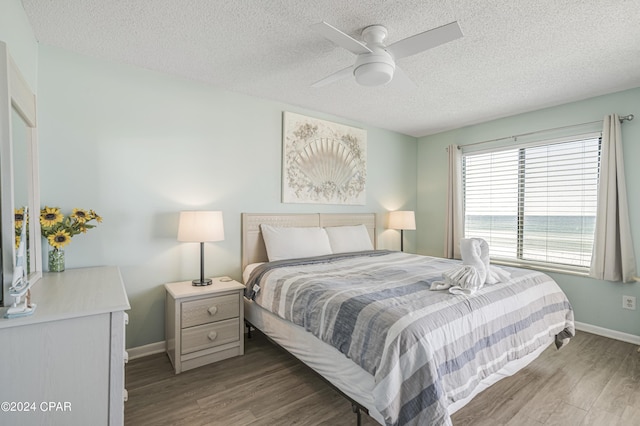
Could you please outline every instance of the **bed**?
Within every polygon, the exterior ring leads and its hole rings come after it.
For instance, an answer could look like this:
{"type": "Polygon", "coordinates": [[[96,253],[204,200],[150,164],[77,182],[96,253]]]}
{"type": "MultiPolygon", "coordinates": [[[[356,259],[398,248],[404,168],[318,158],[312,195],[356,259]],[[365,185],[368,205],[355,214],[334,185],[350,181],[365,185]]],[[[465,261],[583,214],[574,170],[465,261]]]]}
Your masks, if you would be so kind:
{"type": "Polygon", "coordinates": [[[574,333],[573,312],[565,295],[551,278],[540,272],[510,267],[511,281],[484,287],[472,296],[457,295],[429,290],[429,284],[458,261],[379,250],[320,255],[302,259],[269,261],[260,226],[317,228],[364,227],[372,247],[376,247],[376,214],[242,214],[242,256],[243,278],[248,285],[245,300],[245,320],[314,370],[379,423],[403,425],[420,424],[449,425],[451,415],[492,384],[522,369],[554,342],[560,348],[574,333]]]}

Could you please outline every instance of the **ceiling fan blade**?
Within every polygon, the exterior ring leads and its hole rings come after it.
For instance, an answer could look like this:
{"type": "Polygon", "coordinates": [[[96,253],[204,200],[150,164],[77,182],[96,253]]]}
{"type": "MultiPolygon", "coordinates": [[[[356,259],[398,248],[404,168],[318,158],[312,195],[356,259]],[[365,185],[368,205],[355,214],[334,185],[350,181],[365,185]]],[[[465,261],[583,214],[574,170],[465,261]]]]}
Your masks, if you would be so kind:
{"type": "Polygon", "coordinates": [[[312,84],[311,87],[322,87],[330,84],[339,80],[353,76],[353,66],[340,70],[312,84]]]}
{"type": "Polygon", "coordinates": [[[412,90],[417,89],[417,86],[401,68],[396,65],[393,78],[391,84],[396,87],[403,90],[412,90]]]}
{"type": "Polygon", "coordinates": [[[323,21],[319,23],[311,25],[310,27],[331,41],[355,54],[367,53],[372,52],[367,46],[336,28],[323,21]]]}
{"type": "Polygon", "coordinates": [[[434,29],[426,31],[404,39],[390,45],[386,49],[396,60],[402,58],[407,57],[457,39],[463,36],[461,29],[456,21],[434,29]]]}

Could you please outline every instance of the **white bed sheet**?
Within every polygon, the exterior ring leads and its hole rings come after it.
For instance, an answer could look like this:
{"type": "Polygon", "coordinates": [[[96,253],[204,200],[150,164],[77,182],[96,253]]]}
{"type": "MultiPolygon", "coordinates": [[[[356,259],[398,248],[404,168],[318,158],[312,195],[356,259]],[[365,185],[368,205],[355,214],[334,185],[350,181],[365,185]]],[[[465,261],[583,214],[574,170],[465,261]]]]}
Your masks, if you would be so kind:
{"type": "Polygon", "coordinates": [[[243,283],[247,283],[253,270],[264,263],[265,262],[260,262],[258,263],[254,263],[247,265],[243,273],[243,283]]]}
{"type": "MultiPolygon", "coordinates": [[[[367,409],[371,417],[381,424],[385,424],[383,418],[376,408],[372,397],[375,378],[333,347],[318,339],[301,327],[283,319],[245,298],[245,319],[289,352],[321,375],[344,393],[367,409]]],[[[554,341],[552,336],[549,342],[530,354],[518,360],[513,361],[494,374],[484,379],[480,383],[468,397],[449,405],[447,412],[451,415],[467,404],[478,394],[503,378],[513,375],[536,359],[554,341]]]]}

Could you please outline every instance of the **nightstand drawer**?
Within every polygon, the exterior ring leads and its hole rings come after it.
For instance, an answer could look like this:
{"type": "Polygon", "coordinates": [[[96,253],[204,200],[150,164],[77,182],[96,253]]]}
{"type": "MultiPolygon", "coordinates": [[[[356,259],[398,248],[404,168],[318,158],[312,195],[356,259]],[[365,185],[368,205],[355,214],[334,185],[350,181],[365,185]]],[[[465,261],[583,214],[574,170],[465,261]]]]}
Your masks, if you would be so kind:
{"type": "Polygon", "coordinates": [[[210,324],[183,329],[181,334],[182,342],[181,354],[185,354],[217,346],[240,340],[239,318],[235,318],[210,324]]]}
{"type": "Polygon", "coordinates": [[[223,296],[219,296],[182,303],[182,329],[190,327],[236,317],[239,317],[239,305],[240,301],[238,293],[223,296]]]}

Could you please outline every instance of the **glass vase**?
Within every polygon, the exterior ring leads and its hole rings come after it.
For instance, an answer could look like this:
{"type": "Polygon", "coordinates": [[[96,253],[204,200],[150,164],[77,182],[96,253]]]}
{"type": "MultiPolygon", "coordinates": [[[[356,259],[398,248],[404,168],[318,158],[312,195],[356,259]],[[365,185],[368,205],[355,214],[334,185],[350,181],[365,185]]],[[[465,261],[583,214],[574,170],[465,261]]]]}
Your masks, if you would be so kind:
{"type": "Polygon", "coordinates": [[[49,251],[48,256],[48,270],[51,272],[61,272],[65,270],[65,257],[64,250],[60,249],[54,249],[49,251]]]}

